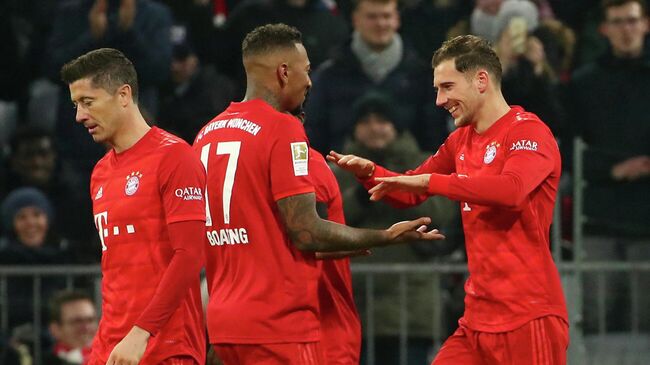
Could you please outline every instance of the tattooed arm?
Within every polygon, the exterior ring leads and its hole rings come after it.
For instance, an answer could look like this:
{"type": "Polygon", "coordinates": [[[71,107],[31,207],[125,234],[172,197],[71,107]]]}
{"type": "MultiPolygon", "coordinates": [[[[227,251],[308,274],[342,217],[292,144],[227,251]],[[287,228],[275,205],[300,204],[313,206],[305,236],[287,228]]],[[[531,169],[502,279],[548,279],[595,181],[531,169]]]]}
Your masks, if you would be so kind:
{"type": "Polygon", "coordinates": [[[443,235],[439,234],[437,230],[426,232],[425,225],[430,223],[430,218],[420,218],[416,220],[397,223],[385,230],[363,229],[354,228],[321,219],[316,212],[316,202],[314,193],[309,193],[291,196],[277,201],[278,207],[289,235],[293,242],[300,250],[328,252],[335,251],[348,251],[361,250],[373,247],[409,242],[417,240],[435,240],[444,239],[443,235]]]}

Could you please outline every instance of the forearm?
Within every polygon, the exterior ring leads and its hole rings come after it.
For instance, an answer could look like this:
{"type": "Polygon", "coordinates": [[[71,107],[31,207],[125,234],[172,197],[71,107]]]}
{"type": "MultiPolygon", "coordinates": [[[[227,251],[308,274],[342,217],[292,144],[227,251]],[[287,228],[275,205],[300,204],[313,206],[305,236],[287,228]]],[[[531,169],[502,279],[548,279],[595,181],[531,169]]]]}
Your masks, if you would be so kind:
{"type": "Polygon", "coordinates": [[[294,244],[301,250],[326,252],[341,251],[355,251],[377,246],[388,244],[392,238],[385,230],[358,229],[321,219],[316,213],[313,194],[302,194],[285,198],[277,203],[284,219],[288,234],[294,244]]]}
{"type": "Polygon", "coordinates": [[[203,264],[202,244],[204,237],[205,221],[187,221],[169,224],[170,238],[174,247],[174,253],[169,264],[166,269],[154,295],[149,304],[136,322],[137,326],[142,328],[154,335],[165,325],[187,295],[189,289],[195,281],[198,285],[199,274],[203,264]]]}
{"type": "MultiPolygon", "coordinates": [[[[395,190],[387,194],[383,199],[384,202],[396,208],[403,209],[418,205],[427,199],[430,196],[426,194],[418,194],[399,190],[395,190]]],[[[380,166],[377,164],[374,173],[368,178],[359,180],[367,190],[379,184],[374,179],[378,177],[386,177],[397,176],[401,175],[380,166]]]]}
{"type": "Polygon", "coordinates": [[[445,196],[453,200],[483,205],[494,205],[510,207],[516,207],[524,200],[527,194],[520,179],[514,175],[504,175],[482,176],[471,178],[460,177],[457,175],[446,175],[432,174],[429,181],[428,193],[432,195],[440,195],[445,196]]]}

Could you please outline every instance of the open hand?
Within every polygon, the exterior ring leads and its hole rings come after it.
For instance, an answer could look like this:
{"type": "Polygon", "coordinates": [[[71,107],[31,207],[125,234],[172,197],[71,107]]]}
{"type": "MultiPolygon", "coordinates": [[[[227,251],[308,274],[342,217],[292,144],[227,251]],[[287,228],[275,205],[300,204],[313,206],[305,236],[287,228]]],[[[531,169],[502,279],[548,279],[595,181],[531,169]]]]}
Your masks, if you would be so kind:
{"type": "Polygon", "coordinates": [[[427,225],[431,223],[431,219],[427,217],[422,217],[415,220],[399,222],[394,224],[386,230],[394,241],[408,242],[426,240],[441,240],[446,237],[438,232],[437,228],[427,232],[427,225]]]}
{"type": "Polygon", "coordinates": [[[346,155],[340,154],[334,151],[330,151],[330,153],[326,156],[327,160],[336,164],[341,168],[354,174],[358,178],[367,178],[371,176],[375,169],[375,165],[372,161],[350,154],[346,155]]]}
{"type": "Polygon", "coordinates": [[[614,179],[620,181],[633,181],[645,176],[650,175],[650,157],[643,155],[630,158],[613,166],[611,173],[614,179]]]}
{"type": "Polygon", "coordinates": [[[91,34],[96,41],[103,38],[107,28],[108,22],[106,12],[107,14],[107,0],[96,0],[91,9],[88,15],[89,22],[91,34]]]}
{"type": "Polygon", "coordinates": [[[136,0],[121,0],[120,6],[118,12],[118,29],[122,32],[126,32],[132,28],[135,19],[136,13],[136,0]]]}
{"type": "Polygon", "coordinates": [[[398,190],[420,194],[426,193],[428,188],[429,182],[430,174],[422,174],[420,175],[405,175],[389,177],[383,177],[375,178],[374,180],[380,183],[367,191],[371,195],[369,200],[378,201],[380,200],[389,193],[393,191],[398,190]]]}

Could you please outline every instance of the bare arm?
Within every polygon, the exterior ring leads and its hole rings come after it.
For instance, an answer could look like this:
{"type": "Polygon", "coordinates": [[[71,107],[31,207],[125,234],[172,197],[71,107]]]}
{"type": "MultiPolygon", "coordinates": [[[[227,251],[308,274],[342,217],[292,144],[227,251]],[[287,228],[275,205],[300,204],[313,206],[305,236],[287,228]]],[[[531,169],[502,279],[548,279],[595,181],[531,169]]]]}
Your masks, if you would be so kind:
{"type": "Polygon", "coordinates": [[[397,223],[385,230],[362,229],[354,228],[324,220],[319,217],[316,211],[315,195],[311,193],[291,196],[277,201],[278,207],[289,235],[294,244],[301,250],[326,252],[337,251],[353,251],[367,249],[373,247],[404,243],[419,240],[435,240],[444,239],[443,235],[439,234],[437,230],[426,232],[424,225],[431,223],[429,218],[420,218],[416,220],[397,223]]]}

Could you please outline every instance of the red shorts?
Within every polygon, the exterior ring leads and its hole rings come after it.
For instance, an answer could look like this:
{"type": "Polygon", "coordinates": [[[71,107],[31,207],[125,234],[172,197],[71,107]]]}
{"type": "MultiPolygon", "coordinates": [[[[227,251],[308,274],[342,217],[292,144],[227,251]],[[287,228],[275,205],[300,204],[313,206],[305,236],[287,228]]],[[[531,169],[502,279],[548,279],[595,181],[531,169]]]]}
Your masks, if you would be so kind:
{"type": "Polygon", "coordinates": [[[446,340],[431,365],[519,365],[523,364],[538,365],[566,365],[566,352],[569,340],[568,335],[568,325],[560,318],[556,316],[546,316],[531,321],[516,330],[500,333],[493,333],[474,331],[463,326],[459,327],[453,335],[446,340]]]}
{"type": "MultiPolygon", "coordinates": [[[[157,365],[199,365],[193,357],[187,356],[180,356],[168,358],[158,363],[157,365]]],[[[92,357],[86,365],[105,365],[105,364],[93,358],[92,357]]],[[[140,365],[144,365],[142,362],[140,365]]]]}
{"type": "Polygon", "coordinates": [[[246,365],[250,364],[261,365],[324,365],[322,350],[319,342],[310,342],[306,343],[257,344],[217,344],[213,345],[214,350],[224,365],[246,365]]]}

